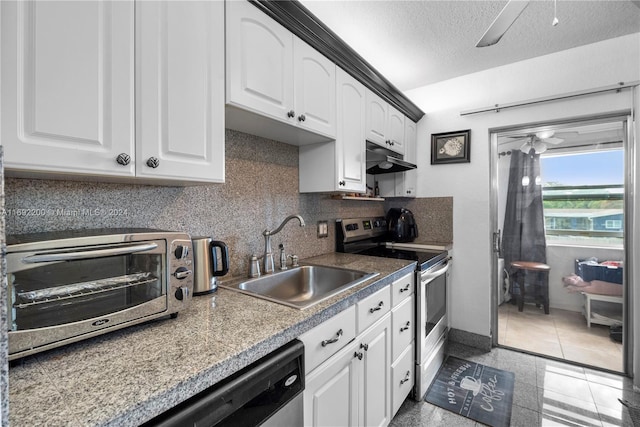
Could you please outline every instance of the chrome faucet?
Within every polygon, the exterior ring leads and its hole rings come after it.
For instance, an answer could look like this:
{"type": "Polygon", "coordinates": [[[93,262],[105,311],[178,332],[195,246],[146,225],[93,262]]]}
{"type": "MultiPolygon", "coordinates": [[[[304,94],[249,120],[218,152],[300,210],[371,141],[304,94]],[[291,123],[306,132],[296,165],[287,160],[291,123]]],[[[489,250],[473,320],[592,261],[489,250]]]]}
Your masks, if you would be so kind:
{"type": "Polygon", "coordinates": [[[291,215],[286,217],[279,227],[272,231],[266,230],[262,233],[265,238],[264,268],[262,273],[266,274],[274,272],[275,269],[274,264],[274,260],[271,245],[271,237],[281,231],[285,224],[289,221],[295,218],[299,220],[301,228],[305,226],[305,223],[303,219],[300,215],[291,215]]]}

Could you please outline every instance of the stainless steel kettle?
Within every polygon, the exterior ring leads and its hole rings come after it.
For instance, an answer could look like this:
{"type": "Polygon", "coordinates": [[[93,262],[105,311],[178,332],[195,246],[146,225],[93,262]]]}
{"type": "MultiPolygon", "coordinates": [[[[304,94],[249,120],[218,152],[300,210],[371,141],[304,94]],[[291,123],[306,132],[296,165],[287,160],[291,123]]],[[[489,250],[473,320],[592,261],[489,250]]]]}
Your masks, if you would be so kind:
{"type": "Polygon", "coordinates": [[[229,261],[228,246],[223,242],[214,240],[210,237],[192,237],[194,265],[194,295],[202,295],[216,291],[218,286],[218,277],[223,276],[228,273],[229,267],[229,261]],[[218,248],[220,253],[220,260],[221,268],[218,267],[218,248]]]}

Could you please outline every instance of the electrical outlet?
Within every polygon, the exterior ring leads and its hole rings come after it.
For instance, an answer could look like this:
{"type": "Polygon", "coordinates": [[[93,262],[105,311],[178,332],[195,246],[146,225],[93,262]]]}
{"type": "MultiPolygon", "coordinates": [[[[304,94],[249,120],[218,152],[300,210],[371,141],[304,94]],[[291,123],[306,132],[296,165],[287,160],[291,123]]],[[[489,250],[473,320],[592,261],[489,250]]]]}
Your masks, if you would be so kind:
{"type": "Polygon", "coordinates": [[[317,237],[320,238],[324,238],[328,237],[328,222],[326,221],[318,221],[317,226],[317,237]]]}

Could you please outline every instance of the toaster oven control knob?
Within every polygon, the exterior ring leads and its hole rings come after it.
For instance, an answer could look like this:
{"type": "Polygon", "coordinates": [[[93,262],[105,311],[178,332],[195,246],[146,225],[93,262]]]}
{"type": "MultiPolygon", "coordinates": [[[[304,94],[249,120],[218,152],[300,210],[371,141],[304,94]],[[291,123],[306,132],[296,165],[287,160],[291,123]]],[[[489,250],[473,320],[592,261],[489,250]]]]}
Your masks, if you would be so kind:
{"type": "Polygon", "coordinates": [[[177,279],[182,280],[186,278],[192,274],[192,271],[185,267],[179,267],[175,270],[174,275],[177,279]]]}
{"type": "Polygon", "coordinates": [[[189,288],[185,286],[183,287],[181,287],[176,290],[175,295],[176,299],[180,300],[181,301],[189,296],[189,288]]]}
{"type": "Polygon", "coordinates": [[[189,252],[189,248],[188,246],[178,245],[175,250],[174,254],[177,259],[184,259],[188,256],[189,252]]]}

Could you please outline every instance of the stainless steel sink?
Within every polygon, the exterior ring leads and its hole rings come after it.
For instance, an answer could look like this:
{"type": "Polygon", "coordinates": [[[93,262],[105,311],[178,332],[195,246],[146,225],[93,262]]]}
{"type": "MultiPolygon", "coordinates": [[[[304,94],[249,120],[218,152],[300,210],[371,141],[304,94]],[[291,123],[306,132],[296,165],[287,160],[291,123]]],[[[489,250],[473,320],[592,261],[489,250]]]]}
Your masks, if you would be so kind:
{"type": "Polygon", "coordinates": [[[296,308],[301,309],[309,307],[368,280],[378,275],[380,273],[367,273],[362,271],[324,266],[301,266],[230,285],[220,283],[221,287],[233,290],[296,308]]]}

